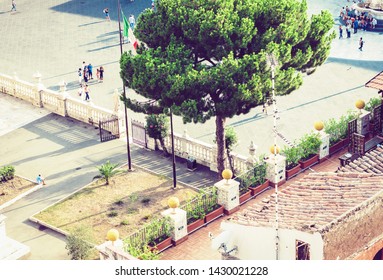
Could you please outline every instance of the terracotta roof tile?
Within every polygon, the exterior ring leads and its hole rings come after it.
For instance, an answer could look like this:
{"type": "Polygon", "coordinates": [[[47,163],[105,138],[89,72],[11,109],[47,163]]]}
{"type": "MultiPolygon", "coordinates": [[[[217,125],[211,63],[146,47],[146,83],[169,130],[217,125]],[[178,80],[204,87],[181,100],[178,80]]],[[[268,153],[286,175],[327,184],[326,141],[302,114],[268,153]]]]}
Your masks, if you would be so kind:
{"type": "MultiPolygon", "coordinates": [[[[280,191],[278,196],[279,208],[279,226],[282,228],[296,229],[306,231],[320,231],[347,212],[352,210],[379,192],[383,192],[383,176],[367,173],[347,173],[343,172],[335,173],[324,172],[322,173],[311,173],[300,180],[288,186],[280,191]]],[[[258,203],[248,207],[243,211],[233,214],[230,220],[236,223],[247,225],[267,227],[275,227],[275,192],[258,203]]]]}
{"type": "Polygon", "coordinates": [[[376,149],[370,151],[364,155],[364,156],[357,159],[347,165],[343,167],[338,171],[339,173],[348,172],[358,172],[378,174],[383,174],[383,148],[381,147],[374,148],[376,149]]]}

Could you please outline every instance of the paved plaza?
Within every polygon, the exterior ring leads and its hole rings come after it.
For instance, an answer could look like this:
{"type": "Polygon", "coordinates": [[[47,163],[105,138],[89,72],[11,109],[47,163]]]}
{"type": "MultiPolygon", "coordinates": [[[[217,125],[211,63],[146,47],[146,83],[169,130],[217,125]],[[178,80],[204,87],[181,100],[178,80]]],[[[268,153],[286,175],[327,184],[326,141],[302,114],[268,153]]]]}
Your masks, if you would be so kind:
{"type": "MultiPolygon", "coordinates": [[[[77,98],[77,70],[85,60],[96,68],[102,65],[105,69],[105,83],[90,83],[92,101],[97,105],[112,109],[114,88],[121,90],[122,81],[119,77],[119,58],[120,54],[117,15],[117,1],[86,0],[78,1],[50,0],[18,0],[16,12],[10,13],[10,1],[1,1],[0,6],[0,26],[2,41],[0,45],[0,73],[18,77],[23,80],[33,82],[33,74],[39,71],[42,75],[42,83],[49,89],[58,90],[58,84],[62,81],[68,82],[68,93],[77,98]],[[109,5],[111,21],[105,21],[102,10],[109,5]]],[[[64,239],[48,230],[41,231],[26,220],[29,216],[86,184],[95,173],[95,167],[107,158],[119,163],[126,160],[124,141],[98,142],[97,132],[90,126],[56,116],[41,108],[36,108],[0,94],[0,151],[2,162],[15,165],[18,174],[32,179],[42,170],[49,181],[49,186],[30,195],[2,211],[7,217],[7,235],[31,247],[31,259],[67,259],[64,239]]],[[[378,95],[376,90],[365,88],[364,84],[383,69],[383,34],[360,31],[350,39],[334,40],[329,59],[311,75],[304,77],[303,86],[291,94],[277,99],[280,116],[277,129],[289,140],[294,140],[312,129],[314,121],[341,116],[349,109],[353,109],[355,101],[360,98],[367,100],[378,95]],[[358,50],[358,40],[361,35],[366,42],[363,53],[358,50]]],[[[252,139],[258,147],[258,154],[265,153],[273,142],[272,117],[263,115],[260,108],[254,108],[250,113],[227,120],[227,125],[233,125],[241,142],[234,151],[247,156],[247,147],[252,139]]],[[[214,120],[201,124],[183,125],[180,118],[175,118],[175,131],[181,133],[186,128],[192,137],[212,144],[214,134],[214,120]]],[[[171,174],[170,162],[165,164],[145,150],[133,146],[132,162],[150,168],[156,163],[157,171],[166,174],[171,174]]],[[[336,31],[339,10],[347,1],[325,1],[309,0],[309,12],[317,13],[322,9],[329,9],[334,16],[334,27],[336,31]]],[[[121,1],[125,15],[134,14],[136,18],[143,9],[150,7],[151,0],[121,1]]],[[[191,184],[199,175],[189,174],[179,166],[180,179],[191,184]]],[[[143,121],[144,116],[129,111],[129,118],[143,121]]],[[[200,172],[207,176],[199,179],[201,185],[210,182],[209,174],[200,172]]],[[[123,44],[126,51],[133,49],[131,44],[123,44]]],[[[283,146],[283,141],[278,139],[279,145],[283,146]]],[[[129,96],[135,94],[128,89],[129,96]]]]}

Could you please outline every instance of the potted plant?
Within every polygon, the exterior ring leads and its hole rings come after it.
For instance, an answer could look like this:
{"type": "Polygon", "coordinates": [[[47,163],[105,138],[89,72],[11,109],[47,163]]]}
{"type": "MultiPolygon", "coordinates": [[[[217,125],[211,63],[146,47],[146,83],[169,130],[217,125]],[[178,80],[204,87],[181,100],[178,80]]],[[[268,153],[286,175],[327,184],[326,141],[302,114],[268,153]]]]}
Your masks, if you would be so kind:
{"type": "Polygon", "coordinates": [[[299,162],[302,169],[305,169],[319,162],[319,148],[321,144],[321,140],[319,134],[316,132],[310,132],[312,133],[306,134],[300,139],[298,146],[300,150],[301,154],[301,159],[297,162],[299,162]]]}
{"type": "Polygon", "coordinates": [[[223,206],[218,204],[218,195],[217,188],[213,186],[207,194],[207,200],[205,212],[206,214],[204,218],[204,222],[207,223],[211,222],[220,217],[224,215],[224,208],[223,206]]]}
{"type": "Polygon", "coordinates": [[[260,163],[258,163],[254,166],[252,174],[253,175],[249,188],[251,192],[251,196],[253,197],[261,193],[265,190],[269,188],[269,181],[266,177],[267,166],[266,162],[263,161],[263,155],[261,159],[260,158],[260,163]]]}
{"type": "Polygon", "coordinates": [[[286,158],[286,179],[290,179],[292,177],[296,175],[301,172],[301,167],[299,163],[299,161],[302,157],[302,155],[300,147],[294,143],[294,146],[288,147],[290,146],[285,146],[282,150],[281,154],[285,156],[286,158]]]}
{"type": "Polygon", "coordinates": [[[242,174],[234,179],[235,180],[239,182],[239,201],[240,205],[242,204],[251,198],[251,191],[248,187],[250,186],[252,177],[252,170],[250,170],[242,174]]]}
{"type": "Polygon", "coordinates": [[[187,209],[187,233],[191,233],[195,231],[201,227],[204,226],[205,222],[204,218],[205,216],[205,211],[203,207],[199,202],[200,202],[200,197],[198,194],[197,200],[194,201],[197,203],[189,203],[187,209]]]}
{"type": "Polygon", "coordinates": [[[164,217],[157,220],[153,220],[151,224],[146,228],[147,242],[150,249],[160,252],[172,246],[172,238],[171,236],[174,229],[172,225],[171,221],[169,217],[164,217]]]}

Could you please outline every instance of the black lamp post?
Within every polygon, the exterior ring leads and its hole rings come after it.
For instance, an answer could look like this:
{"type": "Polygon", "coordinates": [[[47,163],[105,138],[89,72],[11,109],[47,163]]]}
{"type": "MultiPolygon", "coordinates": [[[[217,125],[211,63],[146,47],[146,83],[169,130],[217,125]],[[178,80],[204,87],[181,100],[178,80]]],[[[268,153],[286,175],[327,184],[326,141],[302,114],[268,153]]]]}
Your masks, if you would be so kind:
{"type": "Polygon", "coordinates": [[[171,131],[171,135],[172,153],[172,158],[173,176],[173,188],[176,189],[176,167],[175,160],[174,143],[173,125],[173,116],[171,108],[170,111],[170,117],[171,131]]]}
{"type": "MultiPolygon", "coordinates": [[[[131,164],[130,146],[129,141],[128,119],[127,112],[127,108],[125,104],[124,105],[124,113],[125,121],[126,137],[127,147],[128,165],[128,169],[131,170],[132,169],[131,164]]],[[[122,43],[121,24],[120,15],[121,11],[120,0],[118,0],[118,21],[119,31],[120,51],[121,56],[123,53],[122,43]]],[[[123,83],[123,97],[125,101],[126,99],[126,92],[124,82],[123,83]]]]}

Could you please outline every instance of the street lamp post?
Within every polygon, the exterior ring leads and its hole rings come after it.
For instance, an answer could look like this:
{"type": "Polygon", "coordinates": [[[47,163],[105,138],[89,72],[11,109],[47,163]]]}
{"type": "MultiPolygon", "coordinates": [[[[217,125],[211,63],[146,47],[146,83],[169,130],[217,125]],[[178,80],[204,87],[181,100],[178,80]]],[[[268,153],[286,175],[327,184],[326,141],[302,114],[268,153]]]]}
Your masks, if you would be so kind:
{"type": "Polygon", "coordinates": [[[267,56],[268,63],[271,68],[272,87],[272,91],[273,111],[274,111],[273,118],[274,140],[274,164],[275,186],[275,229],[276,237],[275,235],[276,255],[276,260],[280,259],[279,258],[279,246],[280,248],[279,241],[279,215],[278,194],[278,190],[277,171],[278,173],[277,166],[277,159],[276,161],[277,153],[277,130],[276,126],[277,116],[277,112],[275,92],[275,68],[277,65],[276,57],[272,54],[267,55],[267,56]]]}
{"type": "Polygon", "coordinates": [[[171,108],[170,111],[170,118],[171,130],[171,134],[172,152],[172,158],[173,176],[173,188],[176,189],[176,165],[175,160],[174,143],[173,125],[173,116],[171,108]]]}
{"type": "MultiPolygon", "coordinates": [[[[130,148],[129,137],[128,121],[127,110],[125,103],[124,104],[124,111],[125,123],[126,137],[127,147],[128,165],[128,169],[131,170],[132,169],[131,162],[130,148]]],[[[122,41],[121,26],[120,13],[121,11],[120,0],[118,0],[118,18],[119,34],[120,48],[120,52],[121,56],[123,54],[122,41]]],[[[126,92],[124,82],[123,83],[123,94],[124,102],[126,99],[126,92]]]]}

